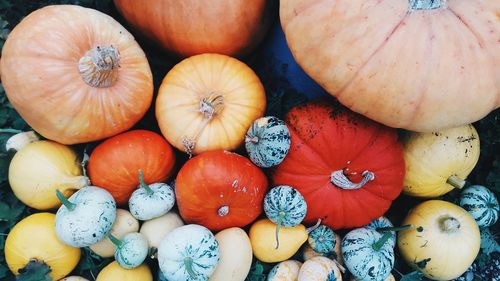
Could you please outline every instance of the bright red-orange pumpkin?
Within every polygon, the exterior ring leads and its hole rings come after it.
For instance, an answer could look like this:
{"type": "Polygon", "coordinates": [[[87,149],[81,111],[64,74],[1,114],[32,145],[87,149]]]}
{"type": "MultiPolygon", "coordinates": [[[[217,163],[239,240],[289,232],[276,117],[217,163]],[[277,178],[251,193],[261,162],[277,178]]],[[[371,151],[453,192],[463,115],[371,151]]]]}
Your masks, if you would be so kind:
{"type": "Polygon", "coordinates": [[[216,53],[234,56],[242,56],[250,53],[263,38],[272,20],[271,9],[273,1],[263,0],[212,0],[208,1],[192,0],[148,0],[146,5],[144,1],[130,0],[114,0],[117,9],[133,27],[141,31],[141,34],[146,36],[161,44],[164,48],[174,53],[185,57],[205,53],[216,53]]]}
{"type": "Polygon", "coordinates": [[[148,184],[165,181],[172,175],[175,163],[175,156],[170,145],[163,137],[156,133],[144,130],[133,130],[118,135],[108,139],[97,146],[92,152],[90,156],[87,168],[92,184],[106,189],[112,194],[118,205],[126,204],[132,192],[136,189],[139,184],[139,169],[142,170],[145,182],[148,184]]]}
{"type": "Polygon", "coordinates": [[[396,130],[384,126],[337,105],[333,105],[323,100],[309,103],[292,109],[287,115],[285,120],[289,128],[291,136],[291,148],[285,160],[274,170],[272,179],[274,185],[286,184],[298,189],[305,198],[308,208],[305,222],[312,223],[321,218],[323,223],[335,229],[356,227],[364,225],[385,213],[393,200],[402,192],[405,169],[402,146],[399,142],[396,130]]]}
{"type": "Polygon", "coordinates": [[[263,172],[248,159],[238,154],[221,150],[202,153],[186,162],[179,172],[176,179],[176,195],[178,207],[182,218],[188,223],[200,224],[214,231],[225,229],[231,227],[242,227],[254,221],[262,212],[262,203],[267,189],[268,181],[263,172]]]}

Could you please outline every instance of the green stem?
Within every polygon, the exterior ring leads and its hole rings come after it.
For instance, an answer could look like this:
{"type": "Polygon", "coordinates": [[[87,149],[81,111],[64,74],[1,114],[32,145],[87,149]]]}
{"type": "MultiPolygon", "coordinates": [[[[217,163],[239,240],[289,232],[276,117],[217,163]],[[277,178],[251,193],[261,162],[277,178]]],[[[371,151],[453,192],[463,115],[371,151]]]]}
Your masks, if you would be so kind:
{"type": "Polygon", "coordinates": [[[185,257],[184,260],[184,264],[187,272],[192,279],[196,279],[196,273],[194,272],[193,265],[193,259],[190,257],[185,257]]]}
{"type": "Polygon", "coordinates": [[[372,246],[375,251],[379,251],[388,240],[392,237],[392,233],[388,232],[386,233],[384,233],[382,237],[374,244],[372,246]]]}
{"type": "Polygon", "coordinates": [[[11,128],[7,128],[3,129],[0,129],[0,133],[11,133],[18,134],[16,133],[21,133],[24,131],[20,130],[11,128]]]}
{"type": "Polygon", "coordinates": [[[121,240],[117,238],[110,233],[109,235],[108,233],[108,238],[116,247],[120,248],[122,245],[123,244],[121,240]]]}
{"type": "Polygon", "coordinates": [[[409,224],[410,225],[406,225],[398,227],[389,227],[377,228],[376,231],[383,233],[389,232],[387,233],[393,232],[405,230],[412,228],[416,228],[413,225],[409,224]]]}
{"type": "Polygon", "coordinates": [[[391,227],[377,228],[376,231],[383,233],[383,236],[375,243],[372,246],[375,251],[379,251],[384,245],[392,236],[392,232],[406,230],[412,228],[416,228],[412,225],[403,225],[405,226],[395,227],[391,227]]]}
{"type": "Polygon", "coordinates": [[[61,191],[57,190],[56,191],[56,195],[57,197],[61,202],[69,211],[73,211],[75,208],[76,206],[77,205],[71,202],[63,195],[61,191]]]}
{"type": "Polygon", "coordinates": [[[321,224],[322,219],[318,219],[317,223],[313,226],[310,227],[306,229],[306,231],[308,234],[319,227],[321,224]]]}
{"type": "Polygon", "coordinates": [[[139,179],[140,187],[145,189],[148,195],[150,195],[154,194],[154,191],[145,183],[142,171],[143,170],[139,169],[139,179]]]}
{"type": "Polygon", "coordinates": [[[447,180],[447,183],[451,185],[455,188],[461,189],[462,188],[463,188],[466,183],[466,181],[461,179],[455,175],[451,175],[447,180]]]}

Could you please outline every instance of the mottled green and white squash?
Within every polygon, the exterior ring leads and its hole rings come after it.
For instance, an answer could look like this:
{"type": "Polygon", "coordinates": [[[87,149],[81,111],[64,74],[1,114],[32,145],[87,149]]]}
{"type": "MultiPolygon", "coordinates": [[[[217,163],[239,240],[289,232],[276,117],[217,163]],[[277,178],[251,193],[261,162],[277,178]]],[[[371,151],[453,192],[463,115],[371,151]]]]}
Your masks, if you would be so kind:
{"type": "Polygon", "coordinates": [[[279,242],[278,238],[279,234],[279,230],[281,226],[290,227],[294,227],[301,223],[307,212],[307,205],[305,200],[299,191],[289,186],[281,185],[273,188],[267,193],[264,199],[264,211],[266,215],[271,221],[277,225],[276,230],[276,235],[277,249],[279,246],[279,242]]]}
{"type": "Polygon", "coordinates": [[[75,247],[87,247],[105,238],[116,219],[116,204],[114,199],[109,192],[101,188],[93,186],[88,186],[81,189],[75,193],[68,199],[57,189],[57,196],[63,204],[57,211],[55,227],[58,238],[65,244],[75,247]]]}
{"type": "MultiPolygon", "coordinates": [[[[384,216],[382,216],[372,221],[364,227],[369,229],[373,229],[375,230],[385,228],[389,228],[393,227],[393,225],[390,221],[389,219],[384,216]]],[[[391,236],[387,242],[391,244],[393,248],[395,247],[396,243],[396,233],[395,231],[391,231],[392,236],[391,236]]]]}
{"type": "Polygon", "coordinates": [[[290,133],[284,121],[272,116],[267,116],[255,120],[247,132],[245,140],[245,147],[252,162],[256,165],[263,168],[268,168],[280,164],[284,159],[288,153],[291,141],[290,138],[290,133]]]}
{"type": "Polygon", "coordinates": [[[154,183],[148,186],[144,181],[142,171],[139,169],[139,179],[140,185],[138,189],[133,192],[129,200],[129,208],[131,213],[136,219],[144,221],[153,219],[162,216],[172,209],[175,203],[175,196],[173,188],[167,184],[163,183],[154,183]]]}
{"type": "Polygon", "coordinates": [[[293,281],[297,280],[300,268],[301,268],[302,264],[301,262],[294,260],[287,260],[277,264],[272,268],[267,277],[266,281],[293,281]]]}
{"type": "Polygon", "coordinates": [[[493,192],[483,186],[478,185],[474,185],[469,187],[462,191],[459,204],[463,208],[468,211],[476,221],[479,227],[487,227],[495,224],[498,219],[499,215],[500,206],[498,200],[493,192]]]}
{"type": "Polygon", "coordinates": [[[357,228],[346,234],[342,241],[341,249],[345,265],[352,274],[355,277],[361,281],[376,281],[385,280],[390,274],[394,265],[394,249],[392,245],[386,241],[392,236],[390,232],[383,234],[373,229],[363,228],[357,228]]]}
{"type": "Polygon", "coordinates": [[[325,225],[321,225],[316,228],[309,233],[308,242],[312,249],[318,253],[327,254],[334,252],[335,248],[337,242],[335,233],[332,229],[325,225]]]}
{"type": "Polygon", "coordinates": [[[135,233],[126,234],[121,240],[116,238],[110,233],[108,237],[116,247],[115,256],[114,254],[115,259],[120,266],[126,269],[130,269],[135,268],[141,265],[147,257],[149,248],[147,240],[145,236],[139,233],[135,233]]]}
{"type": "Polygon", "coordinates": [[[214,235],[206,228],[200,225],[191,224],[179,227],[170,232],[162,241],[158,249],[158,258],[160,269],[167,280],[172,281],[207,280],[213,273],[219,261],[220,254],[219,247],[214,235]]]}
{"type": "Polygon", "coordinates": [[[325,257],[315,257],[303,263],[300,269],[297,281],[341,281],[342,279],[341,272],[333,261],[325,257]]]}

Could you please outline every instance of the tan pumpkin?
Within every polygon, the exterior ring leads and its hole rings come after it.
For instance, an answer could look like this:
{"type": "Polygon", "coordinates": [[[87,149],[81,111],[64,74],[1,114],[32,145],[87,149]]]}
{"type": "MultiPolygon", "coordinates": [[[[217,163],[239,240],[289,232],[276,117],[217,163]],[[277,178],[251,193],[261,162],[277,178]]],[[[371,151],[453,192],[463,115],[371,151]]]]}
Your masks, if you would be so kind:
{"type": "Polygon", "coordinates": [[[9,100],[26,122],[34,129],[46,138],[65,144],[83,143],[97,140],[114,135],[130,128],[142,117],[151,104],[153,91],[152,74],[144,53],[131,34],[114,19],[96,10],[70,5],[55,5],[42,8],[32,13],[22,20],[10,33],[2,51],[1,70],[2,82],[9,100]]]}
{"type": "Polygon", "coordinates": [[[243,143],[247,131],[253,121],[263,115],[266,103],[264,88],[256,74],[244,63],[228,56],[215,54],[204,54],[191,57],[182,61],[171,69],[165,77],[160,87],[156,105],[156,116],[161,130],[166,139],[175,147],[190,154],[198,154],[205,151],[221,149],[233,150],[243,143]]]}
{"type": "Polygon", "coordinates": [[[482,118],[500,105],[500,45],[498,41],[500,34],[500,2],[495,0],[448,1],[444,0],[349,0],[327,1],[288,0],[280,2],[280,15],[287,42],[296,60],[308,74],[332,95],[352,110],[389,126],[424,132],[444,129],[471,123],[482,118]]]}
{"type": "Polygon", "coordinates": [[[139,30],[141,34],[153,39],[171,52],[185,57],[203,53],[219,53],[228,55],[239,56],[250,53],[263,38],[272,20],[271,11],[272,1],[260,0],[213,0],[209,1],[189,0],[149,0],[147,6],[143,1],[131,0],[114,0],[117,9],[133,27],[139,30]]]}

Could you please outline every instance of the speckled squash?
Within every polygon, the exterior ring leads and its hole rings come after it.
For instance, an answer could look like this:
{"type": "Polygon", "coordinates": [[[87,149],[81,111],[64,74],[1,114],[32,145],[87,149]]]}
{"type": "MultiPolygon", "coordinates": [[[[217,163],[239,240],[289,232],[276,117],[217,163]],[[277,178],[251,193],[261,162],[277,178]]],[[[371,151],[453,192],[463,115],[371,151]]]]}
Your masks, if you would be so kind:
{"type": "Polygon", "coordinates": [[[303,263],[300,269],[297,281],[342,281],[341,272],[333,261],[325,257],[315,257],[303,263]]]}
{"type": "Polygon", "coordinates": [[[119,265],[126,269],[132,269],[137,267],[141,265],[144,261],[147,256],[149,248],[147,240],[145,236],[139,233],[129,233],[123,237],[123,239],[118,239],[111,234],[107,237],[116,245],[116,250],[114,256],[119,265]]]}
{"type": "Polygon", "coordinates": [[[58,196],[63,204],[57,211],[55,227],[58,238],[65,244],[75,247],[87,247],[101,240],[107,235],[116,219],[116,206],[115,201],[109,192],[101,188],[93,186],[88,186],[78,191],[68,199],[58,192],[58,196]]]}
{"type": "Polygon", "coordinates": [[[334,252],[337,242],[335,233],[332,229],[325,225],[321,225],[316,228],[309,233],[308,242],[313,250],[319,253],[326,254],[334,252]]]}
{"type": "Polygon", "coordinates": [[[286,156],[289,150],[291,141],[290,138],[290,133],[284,121],[272,116],[267,116],[255,120],[247,133],[245,139],[245,146],[251,161],[256,165],[263,168],[268,168],[280,164],[286,156]]]}
{"type": "Polygon", "coordinates": [[[469,212],[476,221],[479,227],[487,227],[495,224],[498,219],[499,215],[500,206],[498,200],[493,192],[483,186],[478,185],[474,185],[467,188],[461,193],[459,202],[460,206],[469,212]]]}
{"type": "Polygon", "coordinates": [[[271,221],[277,225],[276,232],[277,247],[279,247],[279,239],[278,241],[279,230],[281,226],[289,227],[293,227],[301,223],[307,212],[307,205],[303,196],[295,189],[289,186],[281,185],[273,188],[268,192],[264,198],[264,211],[266,215],[271,221]]]}
{"type": "MultiPolygon", "coordinates": [[[[391,274],[390,273],[389,277],[388,277],[383,281],[396,281],[395,277],[391,274]]],[[[360,280],[353,277],[352,276],[350,280],[353,281],[360,281],[360,280]]]]}
{"type": "Polygon", "coordinates": [[[142,171],[139,171],[139,179],[140,185],[138,189],[133,192],[129,200],[129,208],[132,215],[139,220],[144,221],[153,219],[162,216],[172,209],[175,203],[175,196],[173,188],[167,184],[163,183],[154,183],[148,186],[144,181],[142,171]]]}
{"type": "Polygon", "coordinates": [[[272,268],[267,277],[266,281],[297,281],[299,273],[302,263],[298,261],[294,260],[287,260],[277,264],[272,268]]]}
{"type": "Polygon", "coordinates": [[[362,281],[374,281],[385,280],[390,274],[394,265],[394,250],[391,244],[386,241],[393,235],[390,233],[382,234],[373,229],[363,228],[358,228],[351,231],[343,238],[341,247],[345,265],[352,274],[358,279],[362,281]],[[382,243],[385,235],[386,242],[382,243]]]}
{"type": "Polygon", "coordinates": [[[404,147],[404,157],[406,165],[406,172],[404,180],[404,193],[411,196],[430,198],[437,197],[446,193],[455,188],[462,188],[465,184],[465,180],[476,164],[479,158],[480,148],[480,142],[478,133],[472,125],[468,125],[437,132],[427,133],[406,132],[402,139],[404,147]]]}
{"type": "Polygon", "coordinates": [[[314,257],[318,256],[322,256],[335,260],[336,260],[342,267],[344,264],[341,252],[341,244],[342,238],[337,234],[335,234],[336,239],[337,243],[335,245],[334,252],[333,252],[326,254],[317,252],[313,250],[311,246],[307,243],[303,246],[302,251],[302,257],[304,261],[306,261],[314,257]]]}
{"type": "MultiPolygon", "coordinates": [[[[393,226],[393,225],[387,217],[383,216],[380,217],[372,221],[364,227],[370,229],[376,230],[382,228],[394,227],[393,226]]],[[[395,231],[391,231],[392,235],[387,242],[391,244],[393,248],[395,247],[396,243],[396,233],[395,231]]]]}
{"type": "Polygon", "coordinates": [[[158,249],[158,257],[160,269],[168,281],[207,280],[213,273],[218,264],[220,255],[219,250],[219,246],[213,234],[206,228],[200,225],[190,224],[175,229],[166,236],[162,241],[158,249]]]}

